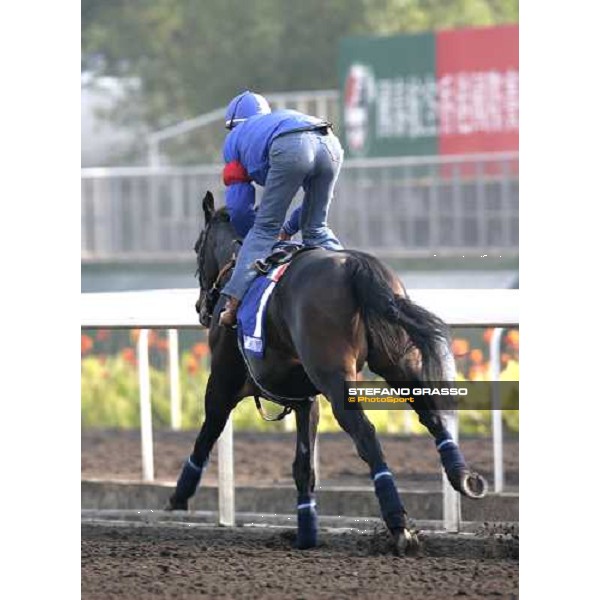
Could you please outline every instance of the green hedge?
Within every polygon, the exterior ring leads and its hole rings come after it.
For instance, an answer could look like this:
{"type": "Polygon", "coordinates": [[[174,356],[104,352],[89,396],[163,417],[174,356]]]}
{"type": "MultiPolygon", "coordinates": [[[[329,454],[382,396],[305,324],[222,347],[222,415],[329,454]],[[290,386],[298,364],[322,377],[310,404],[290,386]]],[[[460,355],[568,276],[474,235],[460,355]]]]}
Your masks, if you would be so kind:
{"type": "MultiPolygon", "coordinates": [[[[137,369],[131,356],[121,354],[112,356],[88,356],[81,359],[81,415],[83,428],[138,428],[140,420],[139,409],[139,387],[137,369]]],[[[204,413],[204,394],[208,377],[208,367],[187,352],[181,357],[180,374],[180,384],[182,407],[182,428],[195,430],[200,427],[204,413]]],[[[426,433],[413,411],[396,410],[384,411],[368,411],[370,419],[379,433],[426,433]]],[[[154,427],[170,427],[169,379],[166,369],[151,367],[151,397],[154,427]]],[[[285,421],[271,423],[263,421],[256,410],[253,400],[249,398],[241,402],[234,412],[234,427],[239,430],[253,430],[284,431],[286,427],[285,421]]],[[[460,419],[461,433],[488,434],[490,430],[491,415],[489,410],[461,411],[460,419]]],[[[321,412],[320,431],[340,431],[333,415],[329,403],[321,396],[320,401],[321,412]]],[[[503,418],[509,430],[518,432],[518,410],[503,412],[503,418]]],[[[269,413],[276,413],[281,408],[269,402],[263,404],[269,413]]],[[[293,415],[286,419],[288,427],[294,428],[293,415]]]]}

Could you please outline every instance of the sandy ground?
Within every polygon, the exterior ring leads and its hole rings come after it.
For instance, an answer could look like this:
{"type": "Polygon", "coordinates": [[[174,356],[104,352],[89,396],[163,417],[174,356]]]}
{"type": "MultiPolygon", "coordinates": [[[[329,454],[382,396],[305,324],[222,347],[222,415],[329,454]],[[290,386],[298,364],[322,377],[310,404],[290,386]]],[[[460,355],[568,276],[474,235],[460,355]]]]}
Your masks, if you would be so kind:
{"type": "Polygon", "coordinates": [[[102,525],[83,524],[82,529],[82,598],[91,600],[175,598],[320,599],[351,598],[384,599],[411,598],[446,599],[450,597],[473,598],[516,598],[518,594],[518,548],[513,545],[500,558],[484,551],[475,556],[465,555],[458,549],[439,545],[428,551],[426,543],[419,558],[398,558],[389,553],[385,533],[322,535],[320,545],[313,550],[299,551],[293,547],[293,535],[287,532],[236,529],[165,527],[102,525]]]}

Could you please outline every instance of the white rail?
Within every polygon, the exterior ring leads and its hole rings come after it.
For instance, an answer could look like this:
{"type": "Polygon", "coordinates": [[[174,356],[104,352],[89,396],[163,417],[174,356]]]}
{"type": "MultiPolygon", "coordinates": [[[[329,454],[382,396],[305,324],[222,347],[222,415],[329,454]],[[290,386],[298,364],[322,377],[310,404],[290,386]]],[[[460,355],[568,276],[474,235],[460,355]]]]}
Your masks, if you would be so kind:
{"type": "MultiPolygon", "coordinates": [[[[165,329],[200,328],[194,308],[198,292],[193,289],[173,289],[132,292],[102,293],[81,294],[81,327],[85,329],[104,328],[138,328],[142,330],[138,344],[141,414],[141,424],[143,480],[153,480],[152,423],[151,419],[147,335],[147,329],[165,329]]],[[[457,289],[420,289],[411,291],[411,298],[436,314],[452,327],[489,327],[502,328],[519,327],[519,290],[457,289]]],[[[219,441],[219,523],[232,525],[234,521],[233,429],[231,419],[219,441]]],[[[457,531],[460,527],[460,496],[444,482],[444,525],[446,529],[457,531]]],[[[497,414],[494,418],[494,470],[496,491],[501,491],[503,483],[501,424],[497,414]]],[[[492,341],[493,361],[498,363],[500,354],[498,349],[502,332],[497,332],[492,341]]],[[[179,415],[179,407],[171,406],[172,415],[179,415]]],[[[499,371],[495,363],[492,367],[496,376],[499,371]]],[[[458,430],[455,417],[453,425],[457,436],[458,430]]],[[[178,400],[172,395],[172,403],[178,400]]],[[[169,338],[173,343],[173,333],[169,338]]],[[[493,414],[500,413],[494,409],[493,414]]]]}
{"type": "MultiPolygon", "coordinates": [[[[161,329],[196,328],[200,327],[194,307],[199,294],[196,289],[165,289],[161,290],[82,294],[81,309],[81,327],[86,328],[154,328],[161,329]]],[[[409,292],[413,300],[436,314],[452,327],[513,327],[518,325],[518,290],[494,289],[416,289],[409,292]]]]}
{"type": "MultiPolygon", "coordinates": [[[[294,108],[306,113],[310,112],[319,117],[333,119],[332,111],[336,112],[339,94],[338,90],[311,90],[303,91],[267,93],[262,94],[267,98],[273,109],[294,108]]],[[[153,132],[148,135],[148,163],[153,166],[159,166],[161,161],[160,146],[161,142],[179,137],[220,121],[224,123],[226,108],[225,106],[153,132]]]]}

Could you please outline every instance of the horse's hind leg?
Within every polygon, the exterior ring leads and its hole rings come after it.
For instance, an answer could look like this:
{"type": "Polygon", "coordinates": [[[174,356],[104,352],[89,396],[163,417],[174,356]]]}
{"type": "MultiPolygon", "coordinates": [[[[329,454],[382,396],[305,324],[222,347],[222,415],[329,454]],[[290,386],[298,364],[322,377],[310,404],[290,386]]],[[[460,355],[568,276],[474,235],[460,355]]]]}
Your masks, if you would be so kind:
{"type": "Polygon", "coordinates": [[[243,385],[243,380],[238,381],[229,373],[214,369],[208,380],[205,397],[205,418],[200,431],[196,439],[192,453],[184,463],[174,492],[169,499],[166,510],[188,510],[188,501],[194,494],[200,481],[202,473],[214,445],[224,428],[231,412],[240,399],[239,393],[243,385]]]}
{"type": "Polygon", "coordinates": [[[301,402],[295,409],[297,436],[296,454],[293,466],[293,473],[298,493],[297,515],[298,523],[298,548],[305,549],[317,546],[317,532],[318,528],[316,506],[314,495],[315,480],[314,461],[315,443],[319,418],[319,406],[317,398],[312,398],[312,402],[301,402]]]}
{"type": "Polygon", "coordinates": [[[483,498],[487,492],[487,482],[483,477],[469,468],[457,442],[453,438],[446,425],[443,411],[432,407],[423,397],[415,401],[413,408],[417,414],[421,423],[426,427],[435,440],[437,450],[440,456],[440,460],[450,483],[455,490],[470,498],[483,498]]]}
{"type": "Polygon", "coordinates": [[[379,503],[382,517],[394,540],[400,553],[413,552],[417,547],[417,541],[407,529],[406,512],[395,483],[393,475],[386,463],[380,443],[376,435],[375,429],[361,408],[355,410],[345,409],[345,394],[344,381],[356,381],[356,372],[346,374],[340,373],[329,375],[315,373],[311,374],[311,378],[326,395],[332,406],[333,413],[340,426],[353,440],[359,455],[369,466],[371,476],[379,503]]]}
{"type": "MultiPolygon", "coordinates": [[[[470,498],[480,498],[486,495],[487,489],[487,483],[483,477],[469,468],[457,442],[453,438],[446,425],[446,417],[443,411],[436,407],[435,397],[420,396],[416,398],[412,407],[418,415],[420,423],[426,427],[435,440],[436,448],[440,456],[440,460],[450,483],[455,490],[470,498]]],[[[399,382],[411,382],[416,385],[423,383],[410,368],[402,368],[397,367],[378,371],[391,386],[397,386],[399,382]]]]}

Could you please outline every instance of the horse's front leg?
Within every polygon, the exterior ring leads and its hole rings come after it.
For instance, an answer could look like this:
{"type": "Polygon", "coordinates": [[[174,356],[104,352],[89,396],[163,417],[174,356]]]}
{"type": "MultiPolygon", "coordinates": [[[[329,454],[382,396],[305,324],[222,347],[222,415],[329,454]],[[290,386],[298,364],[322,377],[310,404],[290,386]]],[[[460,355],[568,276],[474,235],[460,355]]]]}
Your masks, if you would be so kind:
{"type": "Polygon", "coordinates": [[[314,496],[315,478],[314,464],[315,454],[315,446],[319,417],[319,406],[317,398],[312,398],[311,401],[301,402],[295,409],[297,436],[296,453],[293,465],[293,474],[298,494],[297,515],[298,531],[297,540],[298,548],[305,549],[313,547],[317,545],[318,525],[316,503],[314,496]]]}
{"type": "Polygon", "coordinates": [[[200,482],[203,470],[208,460],[211,450],[222,432],[233,409],[241,398],[241,392],[245,380],[241,374],[237,377],[226,369],[213,369],[207,384],[205,399],[205,418],[195,442],[192,454],[185,460],[174,492],[167,503],[166,510],[188,510],[188,501],[194,494],[200,482]]]}

